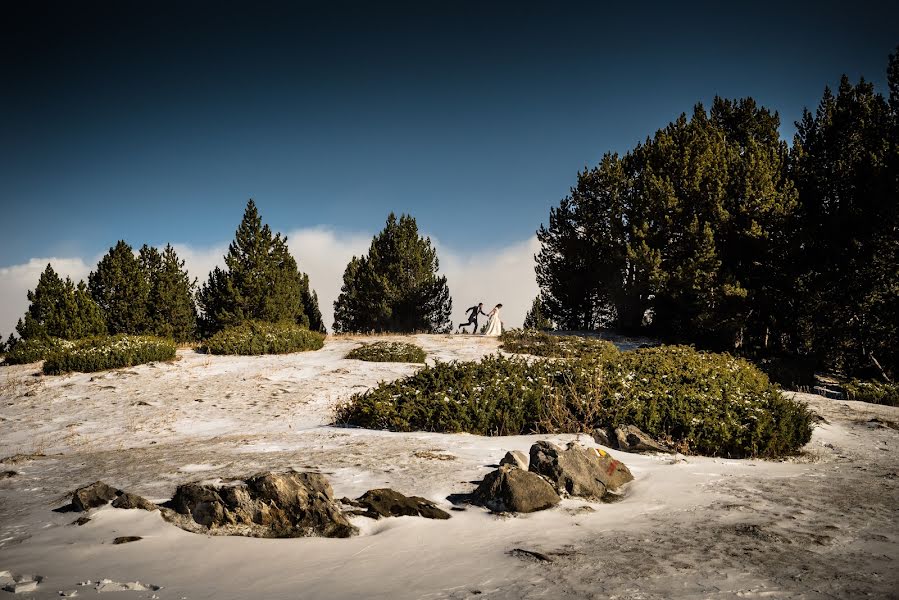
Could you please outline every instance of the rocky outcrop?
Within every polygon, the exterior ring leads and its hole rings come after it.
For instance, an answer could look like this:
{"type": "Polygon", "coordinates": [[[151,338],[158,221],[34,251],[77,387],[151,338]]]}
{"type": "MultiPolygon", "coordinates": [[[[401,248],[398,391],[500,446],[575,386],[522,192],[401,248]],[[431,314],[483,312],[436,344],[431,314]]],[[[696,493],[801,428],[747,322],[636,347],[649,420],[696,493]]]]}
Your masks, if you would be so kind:
{"type": "Polygon", "coordinates": [[[153,503],[138,495],[126,492],[122,492],[112,501],[112,505],[114,508],[125,509],[139,509],[149,511],[154,511],[159,508],[153,503]]]}
{"type": "Polygon", "coordinates": [[[178,487],[174,496],[163,511],[163,516],[175,525],[192,532],[214,535],[240,535],[254,537],[276,538],[317,536],[324,537],[349,537],[359,532],[341,512],[333,497],[332,487],[321,474],[288,471],[283,473],[264,472],[232,485],[215,486],[196,483],[184,484],[178,487]]]}
{"type": "Polygon", "coordinates": [[[524,470],[528,470],[528,458],[526,454],[517,450],[508,451],[500,462],[500,466],[505,465],[514,466],[524,470]]]}
{"type": "Polygon", "coordinates": [[[487,475],[467,500],[472,503],[484,506],[494,512],[515,512],[528,513],[550,508],[558,504],[561,498],[547,481],[535,474],[510,465],[504,465],[487,475]]]}
{"type": "Polygon", "coordinates": [[[101,481],[97,481],[93,483],[76,490],[73,494],[71,505],[74,510],[83,512],[93,508],[105,505],[117,497],[118,491],[101,481]]]}
{"type": "Polygon", "coordinates": [[[547,441],[539,441],[530,448],[530,471],[545,477],[560,493],[595,500],[602,500],[607,493],[615,491],[625,483],[633,480],[633,476],[625,465],[600,449],[583,447],[573,442],[564,449],[547,441]]]}
{"type": "Polygon", "coordinates": [[[625,425],[615,428],[610,427],[597,429],[592,432],[592,436],[598,444],[630,453],[648,453],[652,452],[669,453],[673,452],[669,447],[654,439],[634,425],[625,425]]]}
{"type": "Polygon", "coordinates": [[[341,502],[364,510],[352,511],[356,514],[376,519],[383,517],[416,516],[432,519],[449,519],[450,515],[425,498],[414,496],[410,497],[388,488],[370,490],[355,500],[343,498],[341,502]]]}

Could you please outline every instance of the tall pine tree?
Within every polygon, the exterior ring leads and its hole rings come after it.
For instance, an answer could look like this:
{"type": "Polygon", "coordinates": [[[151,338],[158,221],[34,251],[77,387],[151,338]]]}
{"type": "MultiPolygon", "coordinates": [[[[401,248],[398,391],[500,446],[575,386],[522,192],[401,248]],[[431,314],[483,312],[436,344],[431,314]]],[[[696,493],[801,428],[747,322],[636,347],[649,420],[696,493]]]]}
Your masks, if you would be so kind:
{"type": "Polygon", "coordinates": [[[531,307],[527,312],[524,319],[523,328],[529,330],[537,330],[544,331],[553,329],[553,325],[547,314],[546,310],[543,305],[542,299],[538,296],[534,300],[531,307]]]}
{"type": "Polygon", "coordinates": [[[139,334],[146,330],[148,319],[147,305],[149,290],[149,285],[139,260],[134,254],[132,247],[125,242],[120,240],[99,262],[95,271],[89,274],[88,285],[91,295],[102,311],[110,334],[128,333],[139,334]]]}
{"type": "Polygon", "coordinates": [[[452,304],[445,276],[438,276],[439,260],[429,238],[420,238],[415,218],[402,214],[399,219],[391,212],[382,231],[373,238],[368,254],[362,258],[353,257],[345,270],[342,291],[334,305],[335,315],[334,330],[338,332],[442,332],[451,329],[450,317],[452,304]]]}
{"type": "Polygon", "coordinates": [[[209,335],[224,328],[249,320],[259,320],[271,322],[287,321],[309,326],[310,321],[304,310],[303,295],[303,274],[298,271],[296,261],[288,251],[286,237],[273,233],[268,225],[264,225],[252,198],[248,203],[242,220],[225,257],[225,269],[215,268],[198,294],[198,303],[203,314],[201,322],[204,335],[209,335]]]}
{"type": "Polygon", "coordinates": [[[90,296],[82,281],[76,285],[68,277],[64,282],[57,274],[49,263],[40,276],[35,289],[27,294],[30,304],[23,318],[19,320],[16,328],[21,339],[28,339],[54,337],[65,339],[77,339],[106,333],[106,326],[99,308],[90,296]]]}
{"type": "Polygon", "coordinates": [[[172,246],[168,243],[161,254],[157,249],[145,245],[138,254],[149,287],[148,298],[148,317],[146,331],[155,335],[172,338],[181,343],[196,339],[197,329],[197,314],[194,298],[196,279],[191,279],[186,271],[184,261],[180,260],[172,246]]]}

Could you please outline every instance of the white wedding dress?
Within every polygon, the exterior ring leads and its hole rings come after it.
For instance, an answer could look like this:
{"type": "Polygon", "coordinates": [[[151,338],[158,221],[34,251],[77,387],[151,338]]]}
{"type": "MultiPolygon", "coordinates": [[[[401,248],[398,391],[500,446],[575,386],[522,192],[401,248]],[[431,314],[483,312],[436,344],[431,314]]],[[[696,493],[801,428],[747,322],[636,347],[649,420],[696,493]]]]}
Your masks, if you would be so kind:
{"type": "Polygon", "coordinates": [[[484,333],[485,336],[492,336],[497,337],[501,335],[502,331],[502,324],[500,316],[500,308],[494,308],[489,317],[486,329],[484,333]]]}

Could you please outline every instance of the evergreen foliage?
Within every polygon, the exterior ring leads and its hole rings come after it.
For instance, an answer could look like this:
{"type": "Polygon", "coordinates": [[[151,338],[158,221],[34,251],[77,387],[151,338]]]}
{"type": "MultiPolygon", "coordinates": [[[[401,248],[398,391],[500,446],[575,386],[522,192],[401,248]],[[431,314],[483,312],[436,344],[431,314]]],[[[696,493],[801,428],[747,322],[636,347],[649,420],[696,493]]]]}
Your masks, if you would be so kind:
{"type": "Polygon", "coordinates": [[[27,339],[9,340],[7,344],[7,352],[4,359],[4,363],[9,365],[20,364],[27,364],[44,360],[54,352],[71,346],[74,342],[53,337],[37,337],[27,339]]]}
{"type": "Polygon", "coordinates": [[[541,246],[535,267],[543,304],[561,329],[589,330],[609,326],[625,331],[640,330],[672,340],[686,340],[713,349],[725,349],[756,358],[778,356],[813,359],[818,366],[883,378],[899,374],[899,53],[889,56],[889,99],[863,80],[854,86],[844,77],[836,94],[827,89],[815,113],[804,112],[791,150],[779,137],[779,116],[748,98],[737,100],[715,98],[709,110],[698,104],[690,116],[683,115],[624,155],[606,154],[597,166],[579,173],[569,195],[550,211],[549,223],[537,231],[541,246]]]}
{"type": "Polygon", "coordinates": [[[132,247],[121,240],[100,260],[95,271],[89,274],[88,285],[91,296],[100,308],[105,319],[110,335],[123,333],[138,334],[146,331],[148,320],[148,309],[149,283],[144,274],[141,262],[134,254],[132,247]]]}
{"type": "Polygon", "coordinates": [[[297,270],[297,263],[288,251],[286,237],[273,233],[269,226],[263,224],[253,199],[248,201],[242,221],[225,257],[225,269],[215,268],[198,294],[198,303],[203,315],[201,322],[204,333],[208,335],[250,320],[269,322],[289,322],[308,327],[311,321],[304,311],[304,275],[297,270]]]}
{"type": "Polygon", "coordinates": [[[391,212],[382,231],[373,238],[368,254],[362,257],[353,257],[344,272],[342,292],[334,304],[334,332],[445,332],[451,329],[450,317],[452,304],[445,276],[438,276],[439,260],[429,238],[420,238],[415,218],[402,214],[399,219],[391,212]]]}
{"type": "Polygon", "coordinates": [[[379,341],[374,343],[364,344],[350,351],[345,358],[373,362],[425,363],[426,353],[422,348],[414,344],[402,342],[379,341]]]}
{"type": "Polygon", "coordinates": [[[58,345],[47,353],[43,366],[43,374],[52,375],[75,371],[80,372],[90,372],[134,366],[154,361],[170,361],[176,357],[176,346],[172,340],[148,336],[137,336],[121,334],[113,336],[101,336],[83,339],[58,345]]]}
{"type": "Polygon", "coordinates": [[[80,282],[76,285],[68,278],[62,281],[49,263],[42,273],[34,290],[26,293],[30,304],[23,318],[19,320],[16,329],[21,339],[39,339],[51,337],[65,339],[76,339],[84,337],[105,334],[106,326],[99,307],[92,299],[84,283],[80,282]]]}
{"type": "Polygon", "coordinates": [[[144,245],[139,252],[139,260],[149,288],[147,303],[147,319],[145,333],[174,339],[179,342],[186,342],[196,339],[197,329],[197,314],[194,298],[196,279],[191,280],[186,270],[184,261],[179,259],[173,247],[169,243],[161,254],[157,249],[144,245]]]}
{"type": "Polygon", "coordinates": [[[248,355],[281,354],[322,349],[325,335],[294,323],[284,321],[277,323],[258,321],[245,321],[241,324],[223,329],[204,341],[198,350],[209,354],[226,355],[248,355]]]}
{"type": "Polygon", "coordinates": [[[547,315],[547,311],[541,298],[539,296],[534,299],[531,307],[526,314],[524,319],[523,328],[527,330],[552,330],[553,326],[552,322],[547,315]]]}
{"type": "Polygon", "coordinates": [[[597,427],[632,424],[686,452],[725,457],[779,457],[797,452],[811,437],[811,415],[804,405],[784,396],[760,371],[745,361],[722,354],[704,354],[682,345],[618,353],[612,345],[601,353],[560,360],[509,358],[493,355],[474,363],[438,363],[402,380],[387,383],[352,397],[337,409],[336,421],[369,428],[408,431],[468,432],[481,435],[504,435],[588,432],[597,427]]]}
{"type": "Polygon", "coordinates": [[[308,326],[310,330],[325,334],[328,332],[324,322],[319,306],[317,293],[311,288],[308,275],[301,272],[301,301],[303,306],[303,310],[309,322],[308,326]]]}

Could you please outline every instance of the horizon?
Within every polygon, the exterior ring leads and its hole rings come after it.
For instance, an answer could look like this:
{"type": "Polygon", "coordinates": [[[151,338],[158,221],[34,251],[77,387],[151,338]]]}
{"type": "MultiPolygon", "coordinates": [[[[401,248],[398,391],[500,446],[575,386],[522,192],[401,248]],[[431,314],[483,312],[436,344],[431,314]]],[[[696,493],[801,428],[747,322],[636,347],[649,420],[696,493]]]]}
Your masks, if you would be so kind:
{"type": "Polygon", "coordinates": [[[200,2],[158,7],[58,6],[51,12],[25,8],[2,26],[7,87],[0,95],[4,144],[0,150],[6,228],[0,240],[0,334],[7,337],[27,306],[26,294],[49,261],[61,276],[84,280],[108,248],[122,238],[134,247],[172,243],[200,284],[221,260],[249,198],[255,198],[264,222],[288,236],[291,250],[317,292],[328,329],[346,261],[364,252],[390,211],[415,216],[421,233],[433,240],[454,301],[454,325],[471,304],[503,302],[508,323],[519,326],[537,291],[532,255],[539,248],[534,233],[583,170],[596,164],[605,152],[624,152],[701,101],[708,108],[713,97],[751,97],[781,116],[781,137],[789,142],[803,108],[814,110],[826,85],[835,88],[844,73],[854,82],[863,77],[884,93],[887,55],[896,49],[895,24],[899,9],[885,3],[863,3],[850,12],[836,2],[801,5],[706,10],[703,4],[686,11],[666,6],[603,9],[592,5],[575,9],[525,5],[463,6],[453,11],[411,5],[322,7],[314,4],[271,5],[253,9],[233,3],[208,9],[200,2]]]}

